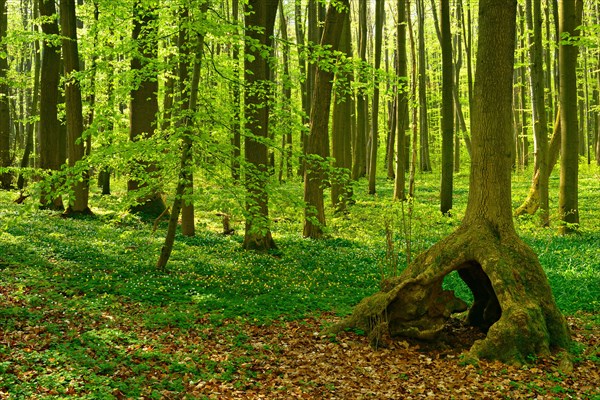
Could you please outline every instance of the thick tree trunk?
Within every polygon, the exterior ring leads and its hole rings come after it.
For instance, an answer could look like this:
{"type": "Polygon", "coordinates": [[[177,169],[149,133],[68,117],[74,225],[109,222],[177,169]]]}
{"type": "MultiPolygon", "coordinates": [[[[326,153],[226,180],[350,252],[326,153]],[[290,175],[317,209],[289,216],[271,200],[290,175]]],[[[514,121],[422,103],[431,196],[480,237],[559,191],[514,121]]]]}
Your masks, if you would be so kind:
{"type": "Polygon", "coordinates": [[[406,35],[406,0],[397,0],[397,10],[398,14],[397,19],[396,45],[397,57],[397,74],[400,80],[396,89],[397,101],[396,109],[397,117],[396,127],[397,131],[396,136],[396,164],[393,200],[404,200],[406,197],[405,190],[406,158],[408,158],[408,153],[405,146],[405,131],[408,124],[408,85],[406,35]]]}
{"type": "MultiPolygon", "coordinates": [[[[331,183],[331,198],[333,207],[339,212],[346,212],[348,201],[352,195],[352,190],[350,182],[350,171],[352,167],[352,155],[351,151],[352,129],[352,120],[348,117],[353,114],[353,110],[354,103],[351,95],[342,90],[336,93],[333,107],[332,130],[332,154],[336,171],[331,183]]],[[[352,57],[351,44],[351,29],[349,13],[346,13],[344,24],[339,45],[339,50],[345,53],[348,58],[352,57]]],[[[338,75],[336,78],[341,79],[344,85],[350,86],[353,80],[353,74],[344,72],[342,76],[338,75]]]]}
{"type": "MultiPolygon", "coordinates": [[[[76,13],[74,0],[60,0],[60,12],[61,28],[63,37],[62,44],[63,48],[64,70],[66,80],[65,89],[67,132],[67,146],[69,167],[74,169],[78,161],[82,160],[84,156],[84,143],[82,139],[83,129],[82,97],[78,79],[75,75],[79,72],[80,64],[77,41],[76,13]]],[[[93,214],[88,206],[89,190],[88,174],[86,170],[76,171],[68,178],[72,181],[69,202],[65,215],[86,214],[93,214]]]]}
{"type": "Polygon", "coordinates": [[[453,166],[454,160],[453,156],[454,144],[454,119],[453,96],[454,87],[453,76],[452,47],[452,41],[450,21],[450,6],[449,2],[445,0],[441,0],[440,6],[441,16],[442,76],[442,100],[441,121],[442,139],[440,203],[440,210],[443,214],[447,214],[452,210],[453,174],[453,166]]]}
{"type": "MultiPolygon", "coordinates": [[[[310,133],[307,140],[306,157],[306,168],[304,178],[304,188],[305,214],[303,233],[304,237],[315,239],[322,238],[325,223],[323,192],[324,173],[322,164],[328,155],[327,149],[328,139],[328,131],[334,72],[320,68],[318,60],[312,100],[310,133]]],[[[330,5],[327,12],[321,46],[327,46],[332,52],[338,49],[346,16],[349,11],[349,0],[341,0],[337,6],[330,5]]]]}
{"type": "MultiPolygon", "coordinates": [[[[147,5],[141,0],[136,0],[134,4],[134,16],[132,37],[138,49],[137,54],[131,59],[131,70],[139,78],[139,84],[131,90],[129,136],[131,141],[143,140],[153,136],[156,126],[156,118],[159,109],[157,96],[158,88],[155,67],[151,61],[157,59],[158,27],[156,22],[158,10],[153,6],[147,5]]],[[[148,193],[137,198],[137,205],[131,208],[132,212],[143,214],[152,217],[157,217],[163,213],[166,207],[163,197],[158,188],[148,188],[147,183],[143,183],[144,178],[136,177],[131,177],[128,182],[128,191],[136,191],[142,189],[148,193]]],[[[151,177],[156,177],[158,170],[158,165],[141,161],[144,166],[145,173],[151,177]]]]}
{"type": "MultiPolygon", "coordinates": [[[[563,235],[577,231],[579,222],[578,193],[578,172],[579,154],[578,150],[579,144],[577,105],[577,64],[578,46],[562,41],[559,44],[559,64],[560,84],[559,99],[561,126],[561,158],[560,163],[561,167],[559,197],[559,214],[562,224],[559,229],[563,235]]],[[[571,36],[579,36],[576,28],[580,25],[583,6],[582,1],[572,0],[564,0],[559,3],[559,22],[560,38],[564,34],[571,36]]]]}
{"type": "MultiPolygon", "coordinates": [[[[59,170],[64,161],[62,155],[65,149],[61,149],[63,141],[61,128],[57,117],[58,113],[60,65],[60,47],[51,39],[59,35],[58,23],[53,19],[45,19],[42,28],[43,33],[49,36],[43,40],[42,53],[40,103],[39,137],[38,142],[40,147],[39,162],[40,169],[50,172],[59,170]]],[[[56,196],[52,193],[57,184],[52,185],[42,190],[40,202],[42,207],[57,210],[63,210],[64,208],[61,196],[56,196]]],[[[40,16],[49,18],[55,15],[56,11],[54,0],[39,0],[39,6],[40,16]]]]}
{"type": "Polygon", "coordinates": [[[531,354],[547,355],[554,346],[566,347],[569,343],[569,332],[565,320],[557,308],[546,276],[535,254],[515,233],[511,213],[512,89],[516,11],[513,0],[480,0],[479,35],[472,120],[473,146],[469,198],[465,217],[460,227],[452,234],[415,259],[400,276],[384,282],[381,291],[363,300],[355,309],[353,315],[333,329],[335,330],[350,326],[357,326],[369,332],[374,343],[378,343],[382,334],[431,340],[436,338],[453,312],[464,311],[467,307],[465,302],[455,297],[453,292],[442,289],[443,277],[456,270],[473,293],[474,302],[469,310],[467,321],[487,332],[485,339],[476,341],[469,351],[469,357],[496,359],[509,363],[521,363],[531,354]]]}
{"type": "Polygon", "coordinates": [[[262,46],[269,46],[274,27],[279,0],[268,0],[266,4],[257,0],[250,0],[247,6],[247,11],[253,11],[246,14],[245,22],[247,29],[246,35],[252,40],[246,41],[245,74],[246,89],[245,94],[246,120],[246,128],[252,134],[245,137],[244,153],[247,166],[245,173],[245,183],[247,191],[246,204],[246,220],[244,241],[243,245],[245,249],[265,251],[276,247],[271,234],[269,221],[267,184],[269,175],[268,170],[268,149],[264,139],[269,137],[269,106],[271,91],[269,79],[270,73],[268,60],[261,54],[262,50],[255,45],[255,41],[262,46]],[[263,31],[257,31],[255,27],[261,27],[263,31]],[[249,59],[248,55],[252,55],[253,59],[249,59]]]}

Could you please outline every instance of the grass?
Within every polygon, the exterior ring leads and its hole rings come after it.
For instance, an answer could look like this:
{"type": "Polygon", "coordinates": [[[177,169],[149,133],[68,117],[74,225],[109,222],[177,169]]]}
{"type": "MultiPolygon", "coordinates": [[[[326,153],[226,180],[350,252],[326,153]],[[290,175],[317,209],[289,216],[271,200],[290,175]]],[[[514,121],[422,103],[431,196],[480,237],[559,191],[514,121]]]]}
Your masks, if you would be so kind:
{"type": "MultiPolygon", "coordinates": [[[[91,200],[95,217],[64,219],[52,212],[26,209],[11,202],[17,193],[0,192],[0,333],[9,346],[0,348],[0,392],[17,398],[62,396],[72,393],[87,393],[90,398],[136,397],[161,398],[163,391],[177,392],[189,377],[227,381],[241,374],[252,374],[243,368],[248,358],[261,355],[246,344],[247,338],[239,326],[274,324],[330,311],[345,316],[358,301],[377,290],[386,261],[386,221],[392,226],[400,270],[406,265],[405,242],[410,239],[413,255],[427,248],[461,224],[467,197],[468,177],[459,173],[455,178],[455,207],[452,218],[439,216],[437,199],[439,175],[426,174],[418,176],[414,213],[404,221],[412,226],[410,236],[405,233],[401,206],[391,202],[392,184],[382,179],[378,183],[378,195],[366,196],[365,181],[355,187],[356,201],[349,215],[336,216],[328,209],[327,240],[311,241],[301,237],[302,207],[296,199],[302,198],[299,181],[275,188],[272,197],[273,236],[280,250],[268,255],[241,250],[243,223],[240,206],[226,193],[203,188],[199,202],[196,238],[178,237],[166,274],[153,268],[163,241],[165,225],[152,233],[152,226],[119,209],[118,196],[105,197],[93,192],[91,200]],[[185,343],[186,352],[174,351],[172,330],[186,331],[200,340],[185,343]],[[232,214],[236,235],[223,237],[217,210],[232,214]],[[201,337],[220,337],[220,350],[203,349],[201,337]],[[214,352],[218,350],[231,355],[221,360],[214,352]]],[[[591,313],[590,323],[598,324],[600,281],[600,199],[598,167],[582,166],[580,182],[581,234],[559,237],[555,229],[538,228],[536,216],[516,219],[518,233],[536,251],[547,274],[559,306],[566,314],[591,313]]],[[[524,197],[529,187],[530,172],[515,173],[513,194],[515,208],[524,197]]],[[[457,276],[449,275],[444,284],[468,301],[471,293],[457,276]]],[[[551,177],[552,209],[556,210],[557,176],[551,177]]]]}

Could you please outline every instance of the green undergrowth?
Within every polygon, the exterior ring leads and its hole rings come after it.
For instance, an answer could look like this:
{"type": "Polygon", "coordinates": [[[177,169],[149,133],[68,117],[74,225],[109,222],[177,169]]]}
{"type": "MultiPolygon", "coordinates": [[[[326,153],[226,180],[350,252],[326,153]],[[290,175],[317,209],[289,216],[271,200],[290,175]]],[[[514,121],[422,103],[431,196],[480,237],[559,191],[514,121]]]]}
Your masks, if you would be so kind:
{"type": "MultiPolygon", "coordinates": [[[[205,187],[200,190],[197,212],[197,235],[189,239],[178,235],[167,271],[157,271],[155,265],[167,226],[162,222],[154,233],[152,225],[120,209],[119,188],[109,198],[92,192],[93,217],[65,219],[57,213],[14,204],[17,192],[0,192],[0,330],[5,337],[31,335],[38,347],[25,343],[0,348],[0,393],[10,393],[17,398],[26,398],[44,388],[53,396],[87,392],[91,398],[136,397],[160,398],[164,391],[178,392],[188,375],[206,379],[228,380],[241,373],[248,351],[218,363],[204,353],[167,355],[171,332],[189,331],[197,335],[221,335],[223,346],[233,352],[246,345],[241,325],[259,326],[329,312],[344,316],[364,297],[377,291],[382,277],[399,273],[406,266],[409,243],[411,259],[459,226],[467,200],[468,176],[459,173],[455,178],[454,210],[449,218],[438,213],[438,175],[432,174],[417,175],[417,192],[412,205],[391,202],[392,183],[381,178],[376,196],[366,196],[366,181],[355,186],[355,203],[348,214],[336,215],[328,206],[326,240],[312,241],[301,237],[302,215],[300,182],[294,181],[273,189],[271,211],[273,236],[279,249],[266,254],[244,251],[241,247],[243,236],[242,209],[232,194],[205,187]],[[234,235],[221,235],[221,218],[216,212],[230,213],[234,235]],[[148,387],[147,377],[168,366],[166,377],[157,376],[148,387]],[[29,380],[22,377],[29,368],[33,372],[29,380]]],[[[559,307],[568,315],[580,312],[597,315],[600,308],[600,207],[599,172],[597,167],[583,167],[580,183],[581,233],[565,237],[558,236],[554,214],[552,229],[539,228],[537,216],[515,219],[518,232],[537,253],[548,276],[559,307]]],[[[515,208],[529,189],[530,172],[515,173],[513,196],[515,208]]],[[[455,273],[445,278],[445,285],[469,302],[472,295],[455,273]]],[[[557,208],[558,177],[551,178],[552,210],[557,208]]],[[[592,317],[590,323],[598,324],[598,318],[592,317]]]]}

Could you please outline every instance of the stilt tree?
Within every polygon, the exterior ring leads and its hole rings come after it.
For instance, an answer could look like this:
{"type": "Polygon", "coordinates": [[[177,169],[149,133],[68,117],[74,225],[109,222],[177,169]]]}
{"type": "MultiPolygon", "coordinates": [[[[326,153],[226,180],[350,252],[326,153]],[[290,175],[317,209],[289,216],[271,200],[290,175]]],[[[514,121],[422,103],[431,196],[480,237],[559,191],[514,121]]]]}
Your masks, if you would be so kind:
{"type": "Polygon", "coordinates": [[[468,313],[467,322],[487,332],[485,339],[476,341],[470,349],[469,357],[497,359],[509,363],[519,363],[531,354],[547,354],[552,346],[568,346],[569,332],[565,320],[557,308],[546,276],[535,254],[515,233],[511,212],[512,88],[516,15],[516,3],[511,0],[481,0],[472,122],[473,148],[468,205],[463,222],[455,232],[416,258],[399,277],[384,281],[381,291],[363,300],[355,309],[353,314],[336,328],[355,326],[370,332],[374,340],[385,334],[432,340],[441,331],[452,312],[466,310],[466,304],[454,296],[454,292],[441,289],[446,274],[457,271],[473,293],[474,301],[468,313]]]}

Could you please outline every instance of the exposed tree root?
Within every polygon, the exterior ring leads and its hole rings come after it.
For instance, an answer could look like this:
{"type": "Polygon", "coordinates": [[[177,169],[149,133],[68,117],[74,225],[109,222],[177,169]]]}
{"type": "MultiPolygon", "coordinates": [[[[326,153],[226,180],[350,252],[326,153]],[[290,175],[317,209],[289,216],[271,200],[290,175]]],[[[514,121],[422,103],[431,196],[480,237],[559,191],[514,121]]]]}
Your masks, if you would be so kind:
{"type": "Polygon", "coordinates": [[[381,291],[365,299],[357,305],[352,315],[332,329],[335,332],[348,327],[356,327],[370,333],[373,344],[378,343],[387,332],[392,337],[401,336],[429,340],[435,339],[452,313],[467,310],[466,302],[455,297],[453,292],[441,289],[444,276],[456,270],[474,294],[474,302],[469,310],[468,322],[488,332],[485,339],[476,341],[469,351],[469,356],[475,358],[497,359],[509,363],[522,363],[530,354],[548,355],[552,346],[565,347],[569,342],[569,332],[565,321],[556,305],[544,272],[535,253],[513,233],[499,234],[496,229],[486,225],[468,225],[462,227],[421,255],[399,277],[385,281],[381,291]]]}

